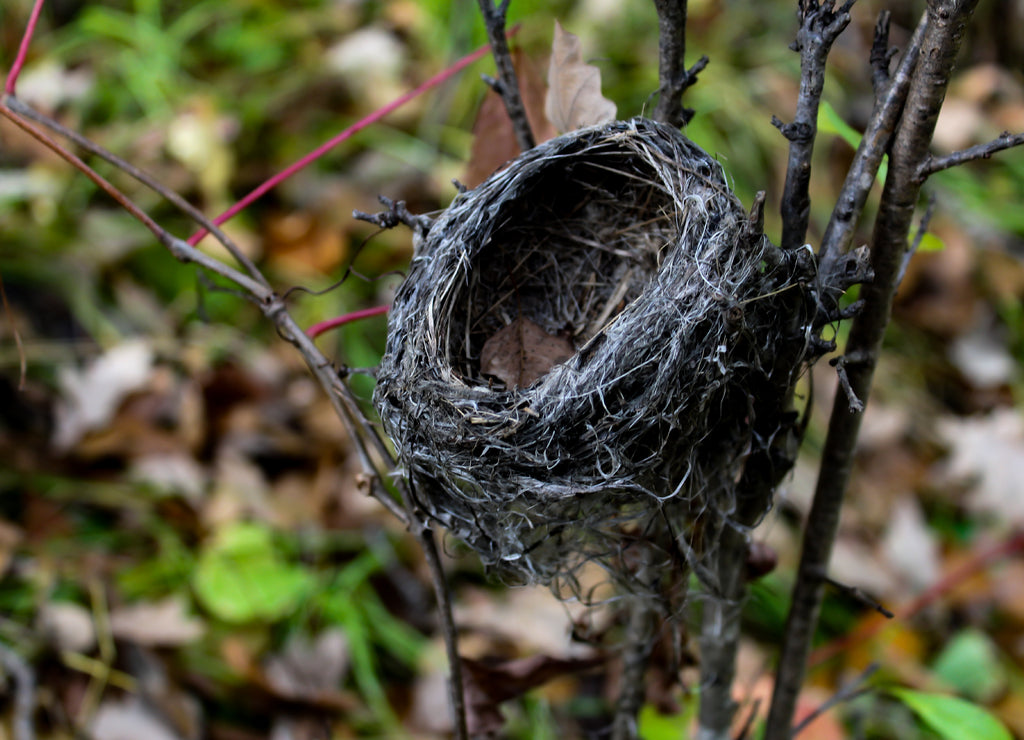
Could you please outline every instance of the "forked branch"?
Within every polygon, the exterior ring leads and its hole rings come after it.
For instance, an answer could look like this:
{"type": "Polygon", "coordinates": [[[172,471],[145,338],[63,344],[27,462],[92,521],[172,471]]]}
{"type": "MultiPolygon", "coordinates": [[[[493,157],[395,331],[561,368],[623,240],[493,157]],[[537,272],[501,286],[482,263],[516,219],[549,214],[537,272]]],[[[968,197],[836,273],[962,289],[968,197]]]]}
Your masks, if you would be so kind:
{"type": "Polygon", "coordinates": [[[490,80],[491,86],[501,97],[512,123],[518,145],[523,152],[533,148],[537,144],[529,122],[508,44],[505,30],[509,0],[501,0],[497,6],[493,0],[478,0],[487,31],[498,75],[498,80],[490,80]]]}
{"type": "Polygon", "coordinates": [[[791,48],[801,56],[801,75],[797,109],[793,122],[786,124],[774,116],[772,122],[790,143],[787,173],[781,205],[783,228],[781,243],[782,249],[796,249],[804,243],[809,222],[810,206],[809,188],[811,172],[811,157],[817,132],[817,116],[824,85],[827,56],[835,41],[851,20],[849,11],[855,0],[848,0],[836,11],[833,1],[801,0],[799,4],[800,29],[791,48]]]}
{"type": "MultiPolygon", "coordinates": [[[[913,214],[920,192],[919,168],[928,157],[928,148],[967,23],[978,0],[937,0],[929,4],[917,66],[914,71],[904,109],[890,153],[890,165],[872,238],[872,265],[875,280],[862,287],[863,309],[853,322],[846,352],[862,359],[847,368],[848,382],[857,399],[867,399],[884,331],[890,320],[892,301],[905,252],[913,214]]],[[[819,477],[804,536],[801,559],[781,651],[774,693],[764,740],[789,740],[792,736],[792,724],[798,692],[803,683],[810,646],[820,610],[827,569],[838,526],[840,508],[851,468],[862,412],[852,409],[843,394],[837,394],[821,459],[819,477]]]]}
{"type": "Polygon", "coordinates": [[[659,78],[658,101],[652,116],[654,120],[664,122],[676,127],[682,127],[692,119],[695,110],[682,106],[682,96],[689,87],[696,83],[698,74],[708,65],[708,56],[703,56],[688,70],[685,65],[685,32],[687,20],[687,0],[655,0],[659,21],[659,78]]]}

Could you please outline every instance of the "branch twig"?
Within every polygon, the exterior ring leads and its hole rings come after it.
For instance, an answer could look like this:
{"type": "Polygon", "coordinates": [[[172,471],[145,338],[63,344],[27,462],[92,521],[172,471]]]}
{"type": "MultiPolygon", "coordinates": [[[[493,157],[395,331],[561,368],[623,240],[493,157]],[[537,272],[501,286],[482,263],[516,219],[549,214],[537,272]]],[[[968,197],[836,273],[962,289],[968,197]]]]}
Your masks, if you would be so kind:
{"type": "Polygon", "coordinates": [[[696,82],[698,74],[708,65],[708,56],[702,56],[689,70],[685,66],[685,32],[687,20],[687,0],[655,0],[659,21],[659,78],[658,101],[652,116],[654,120],[664,122],[675,127],[685,126],[692,118],[695,111],[682,105],[681,99],[686,90],[696,82]]]}
{"type": "Polygon", "coordinates": [[[819,0],[800,0],[799,7],[800,28],[791,48],[801,55],[801,75],[797,109],[793,122],[786,124],[774,116],[772,122],[790,143],[786,178],[781,205],[783,228],[781,243],[782,249],[796,249],[804,243],[809,221],[810,208],[809,187],[811,171],[811,157],[817,132],[817,115],[824,85],[826,60],[833,43],[850,21],[849,10],[855,0],[848,0],[836,11],[831,0],[819,4],[819,0]]]}
{"type": "Polygon", "coordinates": [[[880,13],[876,23],[871,51],[869,58],[872,74],[872,85],[875,95],[876,104],[886,89],[890,81],[890,74],[889,70],[892,59],[898,52],[897,48],[888,46],[890,33],[891,15],[890,11],[886,10],[880,13]]]}
{"type": "Polygon", "coordinates": [[[869,690],[863,686],[880,667],[879,663],[872,663],[850,682],[844,685],[832,696],[817,707],[795,726],[792,733],[794,737],[806,728],[820,716],[834,707],[840,704],[853,699],[869,690]]]}
{"type": "Polygon", "coordinates": [[[917,176],[922,181],[934,173],[960,165],[970,161],[990,158],[993,154],[1003,150],[1024,144],[1024,133],[1012,134],[1004,131],[1000,136],[991,141],[940,157],[930,156],[924,161],[918,169],[917,176]]]}
{"type": "Polygon", "coordinates": [[[25,104],[15,97],[10,96],[3,98],[2,104],[20,116],[36,122],[53,132],[73,142],[83,149],[99,157],[160,195],[210,233],[246,271],[252,278],[269,290],[270,286],[262,274],[231,238],[201,212],[178,194],[165,186],[153,177],[94,142],[25,104]]]}
{"type": "MultiPolygon", "coordinates": [[[[967,22],[978,0],[936,0],[929,4],[920,55],[908,92],[906,105],[890,153],[890,165],[873,234],[872,265],[875,280],[863,287],[864,310],[854,319],[846,351],[863,354],[863,361],[847,368],[851,391],[862,401],[867,399],[884,331],[889,321],[898,274],[907,246],[907,238],[920,190],[918,169],[928,156],[928,149],[967,22]]],[[[838,526],[840,508],[853,461],[853,452],[862,416],[838,393],[833,407],[813,503],[806,525],[798,574],[780,656],[774,694],[764,740],[789,740],[798,693],[804,678],[811,641],[821,605],[825,574],[838,526]]]]}
{"type": "MultiPolygon", "coordinates": [[[[976,552],[956,569],[908,603],[896,609],[893,619],[898,622],[906,621],[949,593],[957,587],[984,569],[1001,560],[1024,552],[1024,530],[1018,530],[1006,539],[982,550],[976,552]]],[[[856,630],[816,649],[809,657],[808,662],[809,667],[815,667],[848,650],[852,647],[869,640],[889,624],[887,616],[863,622],[856,630]]]]}
{"type": "Polygon", "coordinates": [[[921,45],[928,18],[927,12],[922,17],[896,71],[882,95],[878,97],[860,144],[854,157],[825,231],[819,253],[820,272],[828,276],[851,243],[855,229],[900,116],[920,54],[921,45]]]}
{"type": "Polygon", "coordinates": [[[484,20],[498,75],[498,80],[488,79],[488,83],[501,97],[512,124],[519,148],[523,152],[533,148],[537,144],[527,116],[505,31],[507,12],[510,0],[501,0],[496,6],[494,0],[477,0],[484,20]]]}

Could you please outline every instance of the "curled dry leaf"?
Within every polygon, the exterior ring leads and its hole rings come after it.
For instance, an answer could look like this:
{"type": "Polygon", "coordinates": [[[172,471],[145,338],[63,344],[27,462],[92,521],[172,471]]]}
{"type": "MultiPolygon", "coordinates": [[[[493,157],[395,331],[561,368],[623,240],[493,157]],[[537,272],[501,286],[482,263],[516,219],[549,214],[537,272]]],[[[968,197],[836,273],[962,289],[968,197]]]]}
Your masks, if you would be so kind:
{"type": "Polygon", "coordinates": [[[544,375],[555,365],[565,361],[574,354],[575,350],[571,341],[567,338],[549,334],[539,325],[527,318],[519,317],[489,338],[483,346],[481,353],[481,370],[483,374],[494,376],[501,380],[509,387],[526,387],[544,375]]]}
{"type": "Polygon", "coordinates": [[[467,703],[467,721],[470,734],[475,736],[500,733],[506,723],[500,708],[501,703],[518,697],[552,679],[592,668],[600,664],[604,659],[600,656],[572,659],[560,659],[542,655],[535,655],[513,660],[487,662],[462,658],[464,671],[463,680],[467,703]]]}
{"type": "Polygon", "coordinates": [[[563,29],[556,20],[548,80],[549,87],[545,105],[545,113],[553,125],[561,132],[567,132],[579,128],[615,121],[617,110],[616,104],[601,95],[601,74],[599,68],[582,62],[579,38],[563,29]]]}

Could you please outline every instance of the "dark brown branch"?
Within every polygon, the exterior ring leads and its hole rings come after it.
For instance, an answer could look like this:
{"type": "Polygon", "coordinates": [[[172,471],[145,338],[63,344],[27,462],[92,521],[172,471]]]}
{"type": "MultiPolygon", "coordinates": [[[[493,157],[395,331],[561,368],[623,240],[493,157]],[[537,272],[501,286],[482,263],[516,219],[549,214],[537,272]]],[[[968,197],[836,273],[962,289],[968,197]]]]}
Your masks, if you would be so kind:
{"type": "Polygon", "coordinates": [[[449,682],[449,697],[452,704],[454,719],[454,740],[469,740],[466,717],[465,691],[462,675],[462,663],[458,648],[458,635],[454,621],[451,596],[447,584],[440,555],[432,528],[424,525],[418,534],[418,538],[426,556],[437,603],[450,671],[449,682]]]}
{"type": "Polygon", "coordinates": [[[824,579],[826,584],[875,611],[888,619],[894,618],[895,614],[858,587],[848,585],[835,580],[825,574],[824,579]]]}
{"type": "Polygon", "coordinates": [[[891,13],[887,10],[881,12],[876,23],[871,51],[869,59],[872,72],[872,82],[876,103],[884,93],[890,81],[890,74],[889,70],[892,59],[898,52],[897,48],[888,46],[890,31],[891,13]]]}
{"type": "Polygon", "coordinates": [[[922,163],[918,170],[918,179],[923,180],[937,172],[979,159],[987,159],[997,152],[1024,144],[1024,133],[1012,134],[1004,131],[1000,136],[989,142],[940,157],[930,156],[922,163]]]}
{"type": "Polygon", "coordinates": [[[825,231],[819,253],[820,272],[824,275],[830,275],[853,239],[854,232],[901,114],[913,74],[920,55],[920,49],[928,17],[926,13],[921,19],[897,69],[881,97],[876,102],[860,144],[856,152],[825,231]]]}
{"type": "Polygon", "coordinates": [[[682,127],[692,119],[695,110],[682,106],[682,96],[689,87],[696,83],[698,74],[708,65],[708,57],[702,56],[689,70],[685,66],[685,32],[687,20],[687,0],[655,0],[659,21],[659,78],[658,101],[652,116],[654,120],[660,121],[676,127],[682,127]]]}
{"type": "Polygon", "coordinates": [[[912,258],[919,248],[924,236],[927,232],[930,224],[931,219],[934,214],[936,203],[936,198],[933,192],[929,198],[928,204],[925,211],[920,220],[918,229],[911,243],[904,256],[896,281],[897,285],[901,284],[912,258]]]}
{"type": "Polygon", "coordinates": [[[801,79],[796,114],[792,123],[785,124],[773,117],[773,122],[790,143],[787,173],[781,205],[783,228],[781,243],[782,249],[795,249],[804,243],[809,221],[810,208],[809,187],[811,171],[811,157],[817,132],[817,117],[825,79],[825,67],[828,54],[834,42],[850,21],[849,10],[855,0],[848,0],[836,11],[832,0],[827,0],[819,4],[818,0],[801,0],[799,4],[800,27],[792,49],[801,55],[801,79]]]}
{"type": "Polygon", "coordinates": [[[377,198],[386,209],[376,214],[371,214],[357,210],[352,211],[353,218],[373,224],[382,229],[391,229],[403,224],[407,226],[420,236],[425,236],[434,221],[428,216],[411,214],[403,200],[395,201],[382,195],[377,198]]]}
{"type": "Polygon", "coordinates": [[[612,726],[612,740],[634,740],[637,736],[637,717],[646,697],[646,674],[653,646],[657,623],[656,611],[648,604],[637,598],[630,603],[627,628],[623,648],[623,664],[619,694],[612,726]]]}
{"type": "MultiPolygon", "coordinates": [[[[933,0],[927,10],[928,19],[903,114],[890,151],[890,165],[872,238],[872,265],[875,280],[861,288],[865,308],[854,320],[847,348],[848,353],[863,353],[864,362],[848,367],[849,384],[857,397],[866,401],[884,332],[889,321],[897,277],[907,246],[907,239],[920,189],[919,168],[926,159],[934,128],[964,34],[964,30],[978,0],[933,0]]],[[[815,494],[804,537],[799,568],[780,656],[774,694],[764,740],[788,740],[792,735],[792,721],[821,604],[825,575],[838,527],[840,508],[852,465],[854,447],[863,414],[852,410],[842,395],[837,395],[832,411],[815,494]]]]}
{"type": "Polygon", "coordinates": [[[533,148],[536,143],[526,112],[505,31],[507,12],[510,0],[501,0],[500,4],[495,5],[494,0],[478,0],[495,61],[498,75],[497,85],[491,84],[501,97],[512,123],[518,145],[523,152],[533,148]]]}

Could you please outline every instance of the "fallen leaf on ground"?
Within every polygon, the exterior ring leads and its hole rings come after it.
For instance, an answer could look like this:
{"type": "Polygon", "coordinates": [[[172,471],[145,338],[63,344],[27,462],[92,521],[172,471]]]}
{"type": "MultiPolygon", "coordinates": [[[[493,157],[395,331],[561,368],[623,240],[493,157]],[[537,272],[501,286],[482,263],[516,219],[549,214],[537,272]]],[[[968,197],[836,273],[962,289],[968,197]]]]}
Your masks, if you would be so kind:
{"type": "Polygon", "coordinates": [[[933,585],[940,578],[939,547],[934,535],[928,525],[920,505],[914,497],[908,495],[898,498],[893,507],[889,524],[883,539],[881,555],[888,566],[916,593],[933,585]]]}
{"type": "Polygon", "coordinates": [[[548,80],[549,88],[545,104],[545,113],[555,128],[562,132],[613,121],[617,113],[616,104],[601,94],[601,73],[599,69],[582,61],[579,38],[563,29],[556,20],[548,80]]]}
{"type": "Polygon", "coordinates": [[[110,615],[110,628],[115,637],[140,645],[154,647],[167,647],[183,645],[198,639],[204,632],[204,625],[202,621],[187,614],[185,600],[177,595],[158,601],[142,602],[114,609],[110,615]]]}
{"type": "Polygon", "coordinates": [[[96,633],[92,615],[84,606],[70,602],[53,602],[43,605],[39,613],[39,629],[53,646],[61,651],[83,653],[91,651],[96,643],[96,633]]]}
{"type": "Polygon", "coordinates": [[[939,433],[949,442],[951,454],[939,479],[956,482],[967,480],[974,483],[974,490],[965,503],[971,512],[988,514],[1010,526],[1024,524],[1024,498],[1020,494],[1020,482],[1024,477],[1024,418],[1015,409],[1002,409],[985,417],[946,420],[939,424],[939,433]]]}
{"type": "Polygon", "coordinates": [[[101,704],[89,728],[88,736],[97,740],[139,740],[143,738],[147,740],[182,740],[180,735],[171,730],[162,720],[139,699],[135,697],[129,697],[123,700],[106,701],[101,704]]]}
{"type": "Polygon", "coordinates": [[[313,642],[302,636],[290,639],[281,652],[272,656],[267,660],[264,670],[268,683],[280,696],[291,699],[304,700],[326,692],[337,691],[343,676],[349,665],[349,650],[348,641],[344,633],[337,629],[324,630],[313,642]]]}
{"type": "Polygon", "coordinates": [[[65,367],[58,369],[58,379],[62,397],[56,408],[54,443],[59,450],[68,450],[87,432],[103,427],[112,417],[126,396],[142,387],[150,376],[153,360],[153,352],[147,344],[141,341],[132,341],[114,347],[84,369],[65,367]]]}
{"type": "Polygon", "coordinates": [[[510,387],[525,387],[533,383],[548,372],[552,367],[570,358],[576,352],[571,341],[567,338],[549,334],[533,321],[520,317],[490,337],[484,344],[481,354],[481,372],[496,377],[510,387]]]}

